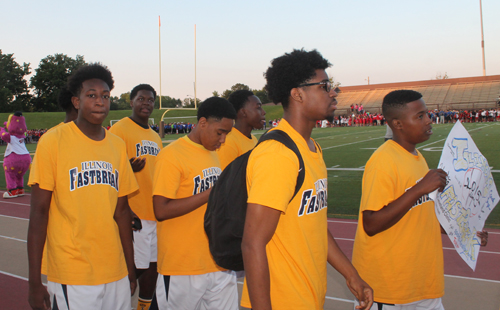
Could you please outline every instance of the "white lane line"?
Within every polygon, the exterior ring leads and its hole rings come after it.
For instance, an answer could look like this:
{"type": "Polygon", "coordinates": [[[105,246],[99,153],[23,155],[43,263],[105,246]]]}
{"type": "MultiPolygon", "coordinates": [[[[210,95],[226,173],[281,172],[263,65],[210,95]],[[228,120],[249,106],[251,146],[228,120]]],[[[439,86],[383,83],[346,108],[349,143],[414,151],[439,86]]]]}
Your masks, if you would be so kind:
{"type": "Polygon", "coordinates": [[[331,168],[327,168],[327,170],[332,171],[364,171],[364,168],[341,168],[333,167],[331,168]]]}
{"type": "Polygon", "coordinates": [[[27,281],[28,281],[28,278],[23,277],[13,274],[3,271],[0,270],[0,274],[2,274],[12,277],[27,281]]]}
{"type": "MultiPolygon", "coordinates": [[[[436,141],[432,142],[428,144],[417,147],[416,149],[420,149],[427,146],[443,141],[444,141],[448,138],[446,138],[436,141]]],[[[486,127],[493,126],[491,125],[488,125],[484,126],[477,128],[469,130],[467,131],[470,132],[474,131],[479,130],[486,127]]]]}
{"type": "Polygon", "coordinates": [[[335,148],[336,148],[349,145],[360,143],[373,140],[377,139],[381,139],[381,137],[376,137],[378,138],[373,138],[365,140],[358,141],[344,144],[340,145],[333,146],[329,147],[321,148],[324,150],[335,148]]]}
{"type": "Polygon", "coordinates": [[[496,280],[483,279],[479,278],[475,278],[467,277],[452,275],[446,275],[445,273],[445,277],[456,278],[468,280],[474,280],[486,282],[495,283],[500,284],[500,281],[496,280]]]}
{"type": "Polygon", "coordinates": [[[30,206],[30,204],[22,203],[17,203],[10,201],[1,201],[1,203],[15,204],[18,205],[30,206]]]}
{"type": "Polygon", "coordinates": [[[348,221],[332,220],[327,220],[327,222],[337,223],[350,224],[356,224],[357,226],[357,220],[356,222],[348,221]]]}
{"type": "Polygon", "coordinates": [[[12,237],[11,237],[0,235],[1,238],[12,240],[21,242],[25,243],[28,241],[26,240],[20,239],[12,237]]]}
{"type": "MultiPolygon", "coordinates": [[[[480,250],[480,253],[496,254],[500,254],[500,252],[496,252],[488,251],[480,250]]],[[[443,249],[450,250],[457,250],[454,248],[443,247],[443,249]]]]}
{"type": "Polygon", "coordinates": [[[29,219],[17,217],[5,215],[2,215],[0,214],[1,217],[11,218],[14,219],[25,220],[29,221],[29,219]]]}

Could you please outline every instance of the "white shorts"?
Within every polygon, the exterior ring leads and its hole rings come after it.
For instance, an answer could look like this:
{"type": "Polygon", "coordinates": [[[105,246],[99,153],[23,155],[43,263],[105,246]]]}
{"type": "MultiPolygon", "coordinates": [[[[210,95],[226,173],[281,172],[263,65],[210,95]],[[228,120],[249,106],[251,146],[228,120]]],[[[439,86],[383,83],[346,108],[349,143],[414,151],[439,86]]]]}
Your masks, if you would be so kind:
{"type": "MultiPolygon", "coordinates": [[[[372,306],[369,310],[444,310],[441,298],[437,298],[433,299],[426,299],[410,303],[404,304],[394,304],[396,305],[380,304],[374,302],[372,306]]],[[[359,305],[358,301],[355,299],[355,306],[359,305]]]]}
{"type": "Polygon", "coordinates": [[[51,309],[70,310],[89,310],[87,309],[104,310],[112,309],[121,310],[131,310],[131,298],[130,283],[127,275],[124,279],[105,284],[91,286],[81,285],[65,285],[48,281],[47,288],[50,295],[51,309]]]}
{"type": "Polygon", "coordinates": [[[157,237],[156,228],[157,224],[156,221],[141,220],[142,225],[142,229],[138,231],[133,231],[134,245],[134,255],[135,265],[137,269],[148,269],[151,262],[157,262],[157,237]]]}
{"type": "Polygon", "coordinates": [[[198,275],[174,276],[166,276],[159,274],[154,298],[150,310],[158,309],[165,310],[238,310],[238,294],[236,273],[233,271],[221,271],[198,275]]]}

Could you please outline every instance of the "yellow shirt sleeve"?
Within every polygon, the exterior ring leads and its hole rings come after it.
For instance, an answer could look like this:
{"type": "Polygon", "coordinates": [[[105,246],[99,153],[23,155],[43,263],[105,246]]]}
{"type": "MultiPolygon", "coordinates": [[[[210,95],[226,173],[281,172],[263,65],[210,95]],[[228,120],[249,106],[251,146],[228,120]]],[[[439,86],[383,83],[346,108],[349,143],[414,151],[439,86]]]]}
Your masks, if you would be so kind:
{"type": "Polygon", "coordinates": [[[293,195],[296,183],[298,173],[299,165],[298,159],[294,152],[279,142],[275,141],[266,141],[261,144],[251,154],[247,168],[248,203],[263,205],[286,213],[286,210],[293,195]]]}
{"type": "MultiPolygon", "coordinates": [[[[372,163],[372,167],[367,167],[363,180],[363,190],[360,208],[361,212],[366,210],[377,211],[381,210],[381,209],[399,197],[394,197],[394,188],[396,188],[393,178],[387,173],[381,169],[373,167],[380,165],[381,161],[377,163],[372,163]]],[[[381,166],[387,166],[386,164],[381,166]]]]}
{"type": "Polygon", "coordinates": [[[44,139],[39,141],[30,172],[28,183],[29,187],[35,184],[38,184],[40,188],[45,190],[52,191],[54,190],[55,186],[56,173],[55,169],[56,165],[56,161],[55,154],[50,150],[53,150],[48,143],[44,142],[48,139],[44,139]]]}
{"type": "Polygon", "coordinates": [[[180,166],[178,164],[174,164],[169,157],[168,149],[163,149],[158,156],[156,163],[154,175],[153,180],[153,195],[157,195],[165,197],[171,199],[175,199],[179,198],[177,195],[182,175],[180,166]]]}

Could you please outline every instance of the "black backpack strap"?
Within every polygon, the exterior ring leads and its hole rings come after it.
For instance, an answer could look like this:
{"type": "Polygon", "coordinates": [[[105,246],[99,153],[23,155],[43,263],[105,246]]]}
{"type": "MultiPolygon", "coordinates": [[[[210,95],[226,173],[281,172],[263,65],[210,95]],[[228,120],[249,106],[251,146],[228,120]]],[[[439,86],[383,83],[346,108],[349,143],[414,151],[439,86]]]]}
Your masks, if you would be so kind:
{"type": "Polygon", "coordinates": [[[299,170],[297,178],[296,186],[292,198],[289,200],[292,201],[300,189],[304,181],[305,175],[305,168],[303,160],[299,150],[297,146],[294,141],[290,138],[288,134],[281,130],[272,130],[261,136],[257,145],[267,140],[275,140],[283,144],[295,153],[298,159],[299,163],[299,170]]]}

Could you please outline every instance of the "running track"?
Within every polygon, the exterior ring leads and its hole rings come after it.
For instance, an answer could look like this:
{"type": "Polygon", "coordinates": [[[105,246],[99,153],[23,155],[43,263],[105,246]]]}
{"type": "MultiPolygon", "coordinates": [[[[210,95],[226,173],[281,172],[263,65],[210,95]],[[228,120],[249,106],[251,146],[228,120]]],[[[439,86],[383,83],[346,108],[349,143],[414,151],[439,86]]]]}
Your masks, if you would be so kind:
{"type": "MultiPolygon", "coordinates": [[[[443,246],[445,265],[446,292],[443,302],[447,310],[452,309],[485,309],[498,310],[500,306],[500,230],[489,229],[490,236],[488,246],[481,249],[476,269],[474,273],[457,254],[447,236],[443,235],[443,246]]],[[[8,200],[0,199],[0,309],[30,309],[27,303],[28,286],[26,281],[28,277],[26,247],[26,237],[29,214],[29,205],[30,195],[8,200]]],[[[330,268],[328,275],[328,291],[324,309],[352,309],[352,296],[348,291],[341,276],[330,268]]],[[[341,248],[347,256],[351,258],[354,237],[357,224],[357,220],[329,219],[329,228],[341,248]]]]}

